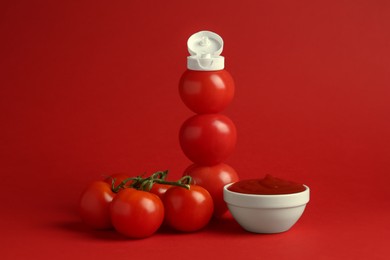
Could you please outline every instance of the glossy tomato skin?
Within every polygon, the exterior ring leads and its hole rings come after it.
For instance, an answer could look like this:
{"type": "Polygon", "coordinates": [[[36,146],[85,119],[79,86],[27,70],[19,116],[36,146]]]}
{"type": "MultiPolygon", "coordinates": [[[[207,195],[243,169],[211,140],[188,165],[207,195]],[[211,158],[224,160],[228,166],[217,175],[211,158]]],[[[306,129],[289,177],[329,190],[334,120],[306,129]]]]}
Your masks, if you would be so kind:
{"type": "Polygon", "coordinates": [[[223,162],[234,150],[236,143],[237,135],[234,123],[227,117],[221,114],[206,114],[202,115],[196,115],[186,120],[181,127],[179,134],[179,139],[181,147],[185,155],[193,162],[200,165],[214,165],[223,162]]]}
{"type": "Polygon", "coordinates": [[[165,223],[173,229],[184,232],[193,232],[204,228],[209,222],[213,214],[213,200],[207,190],[202,187],[195,185],[191,185],[189,190],[182,187],[173,187],[167,190],[163,198],[163,201],[165,209],[165,223]]]}
{"type": "Polygon", "coordinates": [[[186,70],[181,77],[179,84],[179,93],[184,104],[194,112],[200,114],[218,113],[224,110],[231,102],[234,96],[235,86],[233,79],[230,73],[226,70],[210,71],[202,71],[186,70]]]}
{"type": "Polygon", "coordinates": [[[110,215],[109,208],[110,204],[115,196],[115,194],[111,189],[111,185],[103,181],[95,181],[90,184],[83,192],[80,198],[79,203],[79,210],[80,216],[83,222],[89,226],[95,229],[106,229],[112,227],[110,219],[110,215]]]}
{"type": "Polygon", "coordinates": [[[183,175],[188,175],[192,177],[192,183],[201,186],[207,190],[210,194],[213,199],[214,205],[214,216],[218,218],[225,214],[228,209],[226,204],[223,198],[223,187],[227,184],[238,181],[239,179],[237,172],[230,166],[223,163],[211,166],[203,166],[195,164],[191,165],[185,170],[183,175]]]}
{"type": "Polygon", "coordinates": [[[120,233],[131,238],[144,238],[150,236],[158,230],[164,219],[164,207],[162,202],[159,197],[154,194],[144,191],[137,190],[130,188],[126,188],[117,193],[110,206],[110,214],[112,223],[115,229],[120,233]]]}
{"type": "Polygon", "coordinates": [[[154,183],[150,191],[148,191],[156,195],[162,200],[164,195],[168,189],[172,187],[171,185],[164,184],[154,183]]]}

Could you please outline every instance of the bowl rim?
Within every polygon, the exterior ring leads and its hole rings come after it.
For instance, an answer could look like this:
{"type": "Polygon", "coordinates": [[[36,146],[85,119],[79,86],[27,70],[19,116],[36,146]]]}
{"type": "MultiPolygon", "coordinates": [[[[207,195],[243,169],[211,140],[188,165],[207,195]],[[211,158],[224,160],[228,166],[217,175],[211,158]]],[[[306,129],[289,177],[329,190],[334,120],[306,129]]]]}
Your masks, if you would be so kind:
{"type": "Polygon", "coordinates": [[[285,194],[273,194],[269,195],[265,194],[250,194],[235,192],[227,189],[234,183],[231,183],[224,186],[223,193],[224,201],[229,205],[240,207],[249,208],[283,208],[296,207],[304,205],[308,203],[310,199],[310,189],[307,185],[303,184],[306,189],[301,192],[285,194]]]}
{"type": "Polygon", "coordinates": [[[279,194],[254,194],[235,192],[228,189],[228,188],[236,182],[231,182],[233,183],[226,184],[223,189],[225,191],[230,193],[239,195],[243,196],[254,197],[289,197],[295,195],[299,195],[308,191],[310,191],[310,189],[307,185],[303,184],[302,184],[305,188],[305,190],[303,191],[291,193],[279,194]]]}

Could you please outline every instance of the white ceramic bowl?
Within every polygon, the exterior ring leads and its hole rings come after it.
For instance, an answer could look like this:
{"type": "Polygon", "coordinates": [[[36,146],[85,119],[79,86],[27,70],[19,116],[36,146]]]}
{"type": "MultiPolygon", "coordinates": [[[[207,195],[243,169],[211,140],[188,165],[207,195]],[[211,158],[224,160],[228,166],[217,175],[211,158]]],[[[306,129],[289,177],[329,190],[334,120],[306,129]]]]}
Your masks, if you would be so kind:
{"type": "Polygon", "coordinates": [[[259,233],[280,233],[288,230],[296,223],[303,213],[307,203],[309,202],[310,196],[310,189],[305,184],[306,190],[301,192],[288,194],[272,195],[262,195],[238,193],[228,190],[228,187],[233,183],[224,186],[224,199],[229,209],[235,220],[239,223],[241,227],[250,232],[259,233]]]}

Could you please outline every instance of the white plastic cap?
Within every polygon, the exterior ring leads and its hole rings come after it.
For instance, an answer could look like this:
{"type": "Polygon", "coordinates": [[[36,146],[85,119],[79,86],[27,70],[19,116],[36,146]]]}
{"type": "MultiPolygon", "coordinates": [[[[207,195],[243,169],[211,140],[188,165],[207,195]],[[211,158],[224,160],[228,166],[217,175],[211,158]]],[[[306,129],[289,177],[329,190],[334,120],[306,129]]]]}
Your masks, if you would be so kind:
{"type": "Polygon", "coordinates": [[[211,71],[220,70],[224,69],[224,57],[220,55],[223,49],[223,39],[217,34],[210,31],[201,31],[194,34],[189,38],[187,42],[188,50],[191,55],[187,59],[187,67],[189,70],[206,71],[211,71]]]}

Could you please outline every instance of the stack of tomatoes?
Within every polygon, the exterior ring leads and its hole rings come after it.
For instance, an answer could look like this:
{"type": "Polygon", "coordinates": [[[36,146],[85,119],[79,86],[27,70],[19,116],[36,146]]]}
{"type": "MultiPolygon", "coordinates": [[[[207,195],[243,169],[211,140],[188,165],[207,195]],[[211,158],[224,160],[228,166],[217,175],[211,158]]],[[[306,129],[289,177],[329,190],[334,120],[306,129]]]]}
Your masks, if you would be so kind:
{"type": "Polygon", "coordinates": [[[194,163],[185,170],[184,175],[191,175],[194,183],[207,189],[211,195],[214,201],[214,215],[219,218],[227,211],[227,207],[223,199],[223,187],[227,184],[233,182],[238,181],[238,176],[235,170],[230,166],[224,163],[226,159],[233,151],[235,147],[237,135],[234,123],[226,116],[220,113],[231,103],[233,98],[235,89],[234,82],[229,72],[223,69],[214,71],[196,71],[187,69],[184,73],[181,78],[179,86],[179,92],[184,104],[196,114],[188,119],[182,124],[179,135],[180,144],[184,154],[194,163]]]}
{"type": "Polygon", "coordinates": [[[179,88],[180,95],[183,101],[195,114],[186,120],[181,127],[179,135],[180,144],[184,153],[193,163],[185,171],[182,179],[176,182],[169,182],[165,180],[167,172],[158,172],[145,179],[141,176],[131,177],[119,175],[113,176],[104,181],[97,181],[91,184],[82,194],[80,202],[80,213],[84,222],[95,228],[106,228],[113,227],[119,232],[129,237],[140,238],[149,236],[158,230],[163,223],[176,230],[189,232],[199,230],[208,224],[212,216],[220,217],[228,210],[223,198],[223,188],[226,184],[238,181],[238,176],[235,170],[224,162],[235,148],[237,135],[234,123],[226,116],[221,113],[233,99],[234,93],[234,83],[232,77],[226,70],[204,71],[196,71],[188,69],[181,78],[179,88]]]}
{"type": "Polygon", "coordinates": [[[83,222],[95,229],[101,229],[114,228],[120,233],[131,238],[142,238],[150,236],[158,230],[162,224],[179,231],[188,232],[196,231],[206,226],[209,222],[213,213],[213,201],[211,196],[208,191],[200,186],[187,184],[191,182],[191,177],[185,176],[176,182],[166,181],[167,171],[161,171],[153,174],[147,178],[141,176],[131,177],[124,174],[118,174],[110,176],[104,180],[92,182],[84,191],[81,196],[79,204],[80,215],[83,222]]]}

